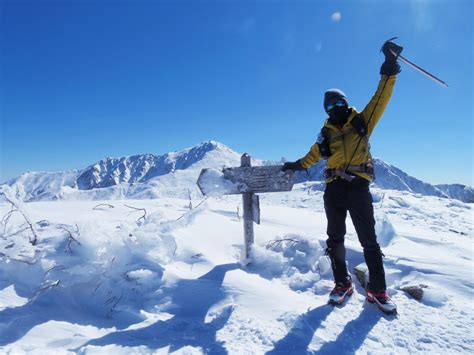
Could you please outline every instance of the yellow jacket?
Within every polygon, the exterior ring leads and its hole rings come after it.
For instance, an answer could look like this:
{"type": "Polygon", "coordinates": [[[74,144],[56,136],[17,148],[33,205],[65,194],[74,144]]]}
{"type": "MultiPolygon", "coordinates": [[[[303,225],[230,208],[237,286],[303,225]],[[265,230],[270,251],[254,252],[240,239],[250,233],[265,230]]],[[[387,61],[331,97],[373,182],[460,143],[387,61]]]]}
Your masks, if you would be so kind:
{"type": "MultiPolygon", "coordinates": [[[[370,156],[368,140],[374,129],[381,117],[391,97],[394,85],[396,80],[396,75],[388,76],[382,75],[376,92],[362,112],[360,113],[353,107],[350,108],[350,113],[346,124],[341,128],[331,124],[327,119],[324,125],[330,142],[329,145],[331,154],[327,160],[327,169],[345,169],[347,165],[358,165],[370,162],[370,156]],[[356,115],[361,115],[367,126],[367,135],[361,138],[355,131],[351,123],[356,115]],[[362,139],[358,147],[358,141],[362,139]]],[[[316,143],[311,147],[309,152],[300,161],[303,168],[307,169],[321,160],[321,155],[319,151],[319,145],[316,143]]],[[[371,181],[373,177],[364,173],[355,172],[354,174],[371,181]]],[[[326,180],[328,182],[333,181],[335,177],[326,180]]]]}

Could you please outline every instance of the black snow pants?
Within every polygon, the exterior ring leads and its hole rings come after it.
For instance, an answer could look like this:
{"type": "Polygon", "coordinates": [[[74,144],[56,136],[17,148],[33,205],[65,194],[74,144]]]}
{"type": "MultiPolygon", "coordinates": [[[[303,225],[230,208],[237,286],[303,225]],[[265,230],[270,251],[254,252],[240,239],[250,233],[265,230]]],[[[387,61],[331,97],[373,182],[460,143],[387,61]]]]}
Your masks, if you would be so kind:
{"type": "Polygon", "coordinates": [[[351,182],[339,178],[334,181],[327,184],[324,194],[324,203],[326,215],[328,223],[327,228],[327,233],[328,237],[327,241],[328,253],[331,261],[334,277],[336,283],[345,283],[349,276],[348,275],[346,264],[346,252],[344,244],[344,237],[346,233],[345,219],[349,210],[360,244],[362,245],[365,259],[369,272],[369,283],[367,287],[372,291],[377,292],[386,290],[385,275],[380,247],[376,240],[374,212],[372,203],[373,201],[369,189],[369,182],[363,178],[356,177],[351,182]]]}

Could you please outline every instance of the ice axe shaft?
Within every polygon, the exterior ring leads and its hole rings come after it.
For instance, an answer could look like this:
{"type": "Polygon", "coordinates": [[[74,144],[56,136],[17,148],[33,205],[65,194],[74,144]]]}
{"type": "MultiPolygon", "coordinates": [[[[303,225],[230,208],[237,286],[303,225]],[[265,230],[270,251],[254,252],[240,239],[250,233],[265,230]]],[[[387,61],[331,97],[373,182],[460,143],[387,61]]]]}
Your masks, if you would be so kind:
{"type": "Polygon", "coordinates": [[[391,49],[392,54],[398,57],[401,61],[410,66],[414,69],[418,71],[431,79],[437,83],[443,86],[448,87],[448,84],[442,80],[425,70],[417,65],[406,58],[399,54],[398,55],[393,51],[391,49]]]}

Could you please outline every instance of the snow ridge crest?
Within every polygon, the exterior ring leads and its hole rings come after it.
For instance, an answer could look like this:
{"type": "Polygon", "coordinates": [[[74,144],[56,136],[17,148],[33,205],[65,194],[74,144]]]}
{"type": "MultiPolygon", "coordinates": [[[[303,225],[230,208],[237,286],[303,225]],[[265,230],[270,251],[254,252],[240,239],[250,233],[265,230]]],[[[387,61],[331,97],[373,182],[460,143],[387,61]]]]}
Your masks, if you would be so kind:
{"type": "MultiPolygon", "coordinates": [[[[197,197],[200,193],[196,186],[196,181],[202,168],[220,168],[240,165],[240,154],[223,144],[214,140],[209,140],[189,148],[160,155],[150,154],[140,154],[116,158],[112,157],[103,159],[81,170],[74,170],[63,172],[28,172],[5,183],[14,189],[17,198],[26,202],[33,201],[64,199],[80,199],[153,198],[168,196],[188,198],[190,192],[197,197]]],[[[464,202],[474,202],[474,192],[472,187],[457,184],[433,185],[414,178],[398,168],[379,159],[374,159],[376,178],[374,185],[383,189],[403,191],[425,195],[458,199],[464,202]]],[[[324,181],[323,174],[325,160],[305,172],[298,172],[296,176],[297,182],[314,181],[324,181]]],[[[265,164],[264,161],[254,160],[253,164],[258,165],[265,164]]]]}

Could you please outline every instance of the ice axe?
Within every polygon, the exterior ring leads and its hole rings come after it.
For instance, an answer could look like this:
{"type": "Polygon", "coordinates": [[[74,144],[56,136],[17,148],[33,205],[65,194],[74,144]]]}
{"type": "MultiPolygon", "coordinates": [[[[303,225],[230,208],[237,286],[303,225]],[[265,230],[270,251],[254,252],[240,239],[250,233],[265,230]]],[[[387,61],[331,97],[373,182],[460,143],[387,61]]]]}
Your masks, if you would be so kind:
{"type": "MultiPolygon", "coordinates": [[[[421,73],[437,83],[443,86],[448,87],[448,84],[434,75],[417,65],[400,54],[390,49],[390,52],[404,63],[421,73]]],[[[391,41],[398,38],[399,37],[394,37],[390,39],[387,41],[391,41]]]]}

